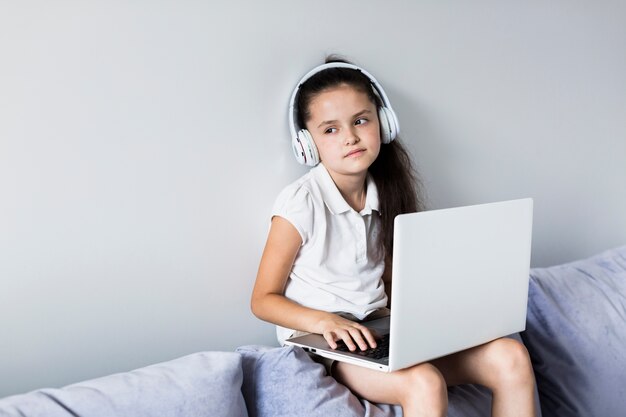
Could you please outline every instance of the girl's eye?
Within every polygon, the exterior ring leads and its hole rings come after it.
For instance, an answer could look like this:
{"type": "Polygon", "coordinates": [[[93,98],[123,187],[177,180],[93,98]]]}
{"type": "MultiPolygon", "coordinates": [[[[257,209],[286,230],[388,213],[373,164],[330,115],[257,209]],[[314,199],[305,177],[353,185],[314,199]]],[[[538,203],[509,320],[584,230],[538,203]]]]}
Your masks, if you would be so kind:
{"type": "Polygon", "coordinates": [[[365,118],[360,118],[355,121],[355,125],[359,125],[367,123],[369,121],[365,118]]]}
{"type": "Polygon", "coordinates": [[[335,133],[338,130],[335,128],[329,128],[324,131],[325,134],[335,133]]]}

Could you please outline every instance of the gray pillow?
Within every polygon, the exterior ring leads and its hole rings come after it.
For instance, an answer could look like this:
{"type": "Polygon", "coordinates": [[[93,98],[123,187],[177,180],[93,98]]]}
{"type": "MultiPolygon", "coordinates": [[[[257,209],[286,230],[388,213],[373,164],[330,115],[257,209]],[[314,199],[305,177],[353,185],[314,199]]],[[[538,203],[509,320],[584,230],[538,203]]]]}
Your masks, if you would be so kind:
{"type": "Polygon", "coordinates": [[[522,337],[531,355],[539,389],[543,414],[547,416],[617,416],[626,414],[626,246],[607,251],[591,258],[548,268],[536,268],[531,270],[527,327],[522,337]]]}
{"type": "MultiPolygon", "coordinates": [[[[401,417],[402,413],[400,406],[381,404],[374,404],[364,400],[360,400],[345,387],[326,375],[324,367],[313,361],[302,349],[294,347],[274,348],[259,346],[244,346],[236,350],[243,355],[244,382],[242,388],[250,417],[304,417],[315,416],[328,417],[332,416],[353,417],[401,417]]],[[[490,415],[491,403],[491,394],[487,389],[477,386],[465,385],[449,389],[449,417],[474,417],[490,415]]]]}
{"type": "MultiPolygon", "coordinates": [[[[311,360],[307,353],[297,347],[274,348],[259,346],[244,346],[236,350],[242,355],[244,378],[242,389],[250,417],[309,417],[321,416],[325,417],[336,416],[346,417],[359,416],[381,416],[386,415],[367,403],[362,403],[345,387],[326,375],[323,366],[311,360]]],[[[387,415],[393,416],[401,416],[400,412],[387,415]]]]}
{"type": "Polygon", "coordinates": [[[61,389],[43,389],[20,395],[13,396],[0,400],[0,417],[111,417],[118,416],[129,417],[177,417],[181,416],[190,417],[247,417],[247,412],[241,391],[242,377],[241,356],[233,352],[200,352],[177,359],[128,372],[108,376],[71,385],[61,389]]]}

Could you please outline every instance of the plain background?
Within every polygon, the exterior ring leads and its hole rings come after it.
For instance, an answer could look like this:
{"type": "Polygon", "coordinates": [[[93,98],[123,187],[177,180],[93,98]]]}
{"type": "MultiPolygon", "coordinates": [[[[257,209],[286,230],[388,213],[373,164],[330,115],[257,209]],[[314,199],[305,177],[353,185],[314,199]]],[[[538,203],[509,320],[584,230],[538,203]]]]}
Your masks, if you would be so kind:
{"type": "Polygon", "coordinates": [[[252,1],[0,1],[0,397],[44,386],[55,386],[125,370],[203,350],[231,350],[243,344],[275,344],[273,326],[258,321],[249,311],[249,298],[269,224],[269,210],[279,190],[307,171],[291,155],[287,123],[287,100],[297,80],[330,53],[341,53],[374,74],[385,88],[400,119],[403,138],[417,162],[431,209],[523,197],[535,198],[533,266],[546,266],[582,258],[626,242],[626,4],[621,1],[569,1],[377,2],[323,0],[306,2],[252,1]]]}

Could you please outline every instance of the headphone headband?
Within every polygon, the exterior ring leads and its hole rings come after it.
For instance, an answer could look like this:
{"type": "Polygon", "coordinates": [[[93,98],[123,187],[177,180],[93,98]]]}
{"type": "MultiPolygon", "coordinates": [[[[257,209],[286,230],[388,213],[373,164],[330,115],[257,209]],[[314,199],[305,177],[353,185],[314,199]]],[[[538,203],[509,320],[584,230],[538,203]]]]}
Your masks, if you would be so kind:
{"type": "MultiPolygon", "coordinates": [[[[390,102],[383,88],[371,74],[362,68],[352,64],[340,62],[333,62],[320,65],[314,68],[304,75],[297,84],[291,96],[289,106],[289,125],[292,138],[296,138],[300,130],[305,128],[304,126],[300,126],[298,122],[298,109],[296,104],[300,88],[306,81],[318,73],[327,69],[334,68],[343,68],[352,69],[360,72],[368,78],[376,93],[382,101],[382,106],[393,112],[390,102]]],[[[396,118],[396,134],[399,128],[396,118]]]]}

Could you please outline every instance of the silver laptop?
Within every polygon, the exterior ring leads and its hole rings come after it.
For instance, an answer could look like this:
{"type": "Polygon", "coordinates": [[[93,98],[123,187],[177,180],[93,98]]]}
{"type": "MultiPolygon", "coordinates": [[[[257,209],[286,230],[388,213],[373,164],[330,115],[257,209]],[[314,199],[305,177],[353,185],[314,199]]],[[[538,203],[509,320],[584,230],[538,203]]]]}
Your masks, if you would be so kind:
{"type": "Polygon", "coordinates": [[[391,315],[386,317],[364,322],[380,339],[377,350],[349,352],[343,343],[334,351],[320,334],[310,334],[286,340],[285,344],[298,346],[318,355],[386,372],[390,372],[470,348],[525,329],[531,249],[533,200],[529,198],[501,202],[399,215],[395,220],[391,315]]]}

